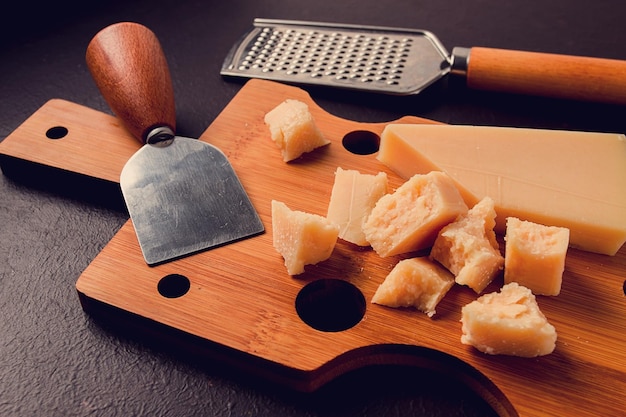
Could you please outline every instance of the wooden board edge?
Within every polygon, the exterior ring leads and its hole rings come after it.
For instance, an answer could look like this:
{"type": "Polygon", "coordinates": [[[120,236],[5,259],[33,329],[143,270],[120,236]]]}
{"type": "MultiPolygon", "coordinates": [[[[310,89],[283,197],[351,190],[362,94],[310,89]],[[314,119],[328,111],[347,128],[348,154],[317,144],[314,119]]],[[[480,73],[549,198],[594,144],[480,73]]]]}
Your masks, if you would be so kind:
{"type": "Polygon", "coordinates": [[[247,383],[262,384],[270,383],[281,389],[306,394],[313,394],[335,380],[351,372],[374,366],[400,366],[433,371],[463,384],[484,401],[501,417],[519,417],[518,413],[502,391],[480,371],[458,358],[437,350],[414,345],[383,344],[370,346],[349,351],[312,371],[304,371],[287,367],[244,352],[238,351],[197,336],[115,307],[88,296],[77,285],[76,290],[82,308],[97,325],[105,329],[113,329],[122,336],[138,340],[159,352],[169,354],[177,360],[189,362],[215,372],[228,374],[228,378],[245,379],[247,383]]]}

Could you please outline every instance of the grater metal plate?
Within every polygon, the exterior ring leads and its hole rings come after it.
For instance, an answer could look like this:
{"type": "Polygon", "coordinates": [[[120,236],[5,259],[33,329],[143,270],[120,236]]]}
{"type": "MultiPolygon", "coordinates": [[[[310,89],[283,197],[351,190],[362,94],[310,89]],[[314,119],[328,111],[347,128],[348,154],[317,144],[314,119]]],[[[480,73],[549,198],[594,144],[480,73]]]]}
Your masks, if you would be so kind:
{"type": "Polygon", "coordinates": [[[253,28],[235,44],[225,59],[221,71],[221,75],[249,78],[259,78],[297,84],[318,85],[401,95],[416,94],[450,72],[450,59],[447,51],[435,36],[428,31],[369,26],[343,25],[324,23],[263,19],[255,19],[253,28]]]}

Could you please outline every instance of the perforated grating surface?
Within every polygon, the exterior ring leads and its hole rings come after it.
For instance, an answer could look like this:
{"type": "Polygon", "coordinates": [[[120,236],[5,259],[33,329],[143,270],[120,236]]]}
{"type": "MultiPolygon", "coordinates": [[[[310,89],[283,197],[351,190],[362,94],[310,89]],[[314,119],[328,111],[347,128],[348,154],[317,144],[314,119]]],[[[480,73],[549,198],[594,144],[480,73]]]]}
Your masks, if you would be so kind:
{"type": "Polygon", "coordinates": [[[255,21],[256,27],[228,57],[221,74],[270,79],[298,83],[333,85],[350,88],[383,91],[400,94],[417,92],[446,73],[448,68],[447,52],[430,34],[421,31],[409,32],[367,28],[359,30],[353,27],[322,27],[273,24],[262,25],[255,21]]]}
{"type": "Polygon", "coordinates": [[[303,75],[313,77],[327,76],[339,80],[356,80],[369,83],[373,82],[397,85],[401,79],[414,39],[401,36],[368,36],[360,34],[355,35],[338,32],[325,33],[316,31],[303,32],[291,29],[287,30],[264,28],[254,42],[247,54],[243,57],[239,70],[246,71],[252,69],[264,72],[280,71],[290,76],[303,75]]]}

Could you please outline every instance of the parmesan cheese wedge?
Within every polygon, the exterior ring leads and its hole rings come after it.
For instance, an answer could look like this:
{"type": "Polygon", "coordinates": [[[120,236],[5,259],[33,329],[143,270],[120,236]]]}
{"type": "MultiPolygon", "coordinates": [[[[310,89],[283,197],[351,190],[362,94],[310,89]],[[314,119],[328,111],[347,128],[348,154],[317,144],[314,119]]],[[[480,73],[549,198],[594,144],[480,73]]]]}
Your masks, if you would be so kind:
{"type": "Polygon", "coordinates": [[[541,224],[568,228],[570,232],[570,246],[603,254],[614,255],[626,240],[626,142],[626,136],[619,134],[479,126],[400,124],[389,124],[382,133],[378,159],[400,175],[407,178],[434,170],[444,171],[453,178],[470,207],[487,195],[494,200],[497,217],[496,231],[504,234],[506,217],[513,217],[541,224]]]}
{"type": "Polygon", "coordinates": [[[444,227],[440,232],[431,250],[430,257],[440,263],[455,275],[455,280],[458,284],[470,286],[476,293],[481,293],[484,289],[502,269],[505,261],[500,252],[494,230],[496,213],[495,213],[493,200],[486,196],[465,214],[461,215],[453,222],[444,227]]]}
{"type": "Polygon", "coordinates": [[[415,175],[399,187],[394,193],[385,195],[379,199],[364,225],[363,230],[367,240],[379,256],[384,257],[425,249],[432,245],[438,233],[444,226],[452,221],[460,214],[465,213],[468,209],[454,183],[450,177],[444,173],[434,171],[424,175],[415,175]]]}
{"type": "Polygon", "coordinates": [[[264,120],[270,131],[271,138],[281,151],[284,161],[287,162],[298,158],[303,154],[330,143],[323,135],[316,125],[314,120],[306,104],[300,101],[292,99],[287,99],[265,115],[264,120]]]}
{"type": "Polygon", "coordinates": [[[363,225],[369,216],[377,201],[387,193],[387,176],[383,171],[375,175],[363,174],[355,170],[345,170],[337,167],[326,218],[339,227],[339,238],[360,246],[369,246],[368,242],[363,231],[363,225]]]}
{"type": "Polygon", "coordinates": [[[426,257],[404,259],[398,262],[379,287],[372,298],[372,303],[393,307],[414,307],[432,317],[436,312],[435,308],[455,282],[452,274],[426,257]]]}
{"type": "Polygon", "coordinates": [[[556,296],[560,293],[569,238],[569,230],[565,228],[541,225],[511,217],[507,219],[507,229],[505,237],[505,265],[504,280],[505,284],[515,282],[528,288],[535,294],[556,296]]]}
{"type": "Polygon", "coordinates": [[[338,227],[329,222],[326,218],[318,215],[289,209],[284,203],[272,200],[271,207],[272,219],[273,247],[283,256],[288,275],[297,275],[305,272],[305,265],[316,264],[329,258],[334,250],[338,235],[338,227]]]}
{"type": "Polygon", "coordinates": [[[502,287],[501,292],[486,294],[462,308],[462,332],[461,343],[473,346],[481,352],[494,355],[507,355],[525,357],[535,357],[549,354],[554,351],[557,335],[555,328],[548,321],[539,308],[535,297],[529,289],[512,282],[502,287]]]}

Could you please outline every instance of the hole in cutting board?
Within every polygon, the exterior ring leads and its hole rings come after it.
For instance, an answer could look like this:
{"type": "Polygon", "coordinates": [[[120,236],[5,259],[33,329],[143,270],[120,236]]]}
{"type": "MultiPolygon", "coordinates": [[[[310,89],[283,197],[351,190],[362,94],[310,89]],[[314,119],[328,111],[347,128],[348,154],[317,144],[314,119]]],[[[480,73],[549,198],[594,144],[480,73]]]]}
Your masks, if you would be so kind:
{"type": "Polygon", "coordinates": [[[182,275],[178,274],[171,274],[162,278],[159,282],[157,286],[158,291],[161,296],[168,298],[178,298],[184,295],[189,291],[190,287],[190,282],[188,278],[182,275]]]}
{"type": "Polygon", "coordinates": [[[46,137],[53,140],[60,139],[64,137],[68,134],[68,129],[62,126],[56,126],[51,128],[46,131],[46,137]]]}
{"type": "Polygon", "coordinates": [[[300,318],[308,325],[317,330],[328,332],[337,332],[349,329],[359,323],[365,314],[366,306],[365,298],[359,289],[351,283],[337,279],[320,279],[310,283],[301,289],[296,298],[296,310],[300,318]]]}
{"type": "Polygon", "coordinates": [[[342,144],[346,150],[354,154],[363,155],[368,155],[376,153],[379,149],[380,143],[380,139],[379,135],[373,132],[364,130],[358,130],[347,133],[342,140],[342,144]]]}

